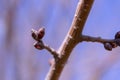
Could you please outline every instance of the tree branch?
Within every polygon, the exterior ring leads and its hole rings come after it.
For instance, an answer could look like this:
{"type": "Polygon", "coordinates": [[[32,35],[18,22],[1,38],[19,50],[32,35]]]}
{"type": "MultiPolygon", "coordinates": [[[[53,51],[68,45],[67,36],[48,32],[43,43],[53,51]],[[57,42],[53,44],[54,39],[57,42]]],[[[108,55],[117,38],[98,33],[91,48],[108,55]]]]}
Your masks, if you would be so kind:
{"type": "Polygon", "coordinates": [[[51,53],[54,57],[54,58],[58,58],[58,54],[54,49],[49,46],[45,44],[44,45],[44,49],[45,49],[51,53]]]}
{"type": "Polygon", "coordinates": [[[70,29],[65,39],[60,47],[58,51],[59,55],[59,59],[57,60],[55,59],[53,63],[52,63],[49,71],[45,79],[46,80],[58,80],[63,69],[73,49],[79,42],[79,37],[82,33],[83,28],[85,24],[87,18],[91,8],[94,1],[95,0],[79,0],[75,15],[70,29]]]}
{"type": "Polygon", "coordinates": [[[95,37],[84,35],[83,35],[80,37],[79,38],[80,43],[82,41],[93,42],[106,43],[111,43],[115,42],[115,39],[103,39],[100,37],[95,37]],[[81,41],[81,39],[82,39],[82,40],[81,41]]]}
{"type": "Polygon", "coordinates": [[[50,66],[51,66],[49,71],[45,79],[46,80],[58,80],[64,67],[65,67],[65,65],[72,51],[77,44],[83,41],[92,42],[98,42],[104,44],[104,48],[107,50],[111,51],[113,47],[114,48],[118,46],[120,46],[120,31],[115,34],[115,39],[103,39],[99,37],[93,37],[85,35],[82,35],[82,32],[86,21],[91,8],[94,1],[95,0],[79,0],[77,8],[75,14],[72,24],[68,33],[63,42],[58,51],[56,51],[52,48],[42,42],[42,38],[43,38],[45,33],[45,29],[43,28],[41,28],[37,31],[33,29],[32,30],[32,36],[35,41],[36,39],[36,43],[34,45],[35,48],[40,50],[45,49],[49,51],[53,56],[54,57],[52,61],[50,62],[50,66]]]}

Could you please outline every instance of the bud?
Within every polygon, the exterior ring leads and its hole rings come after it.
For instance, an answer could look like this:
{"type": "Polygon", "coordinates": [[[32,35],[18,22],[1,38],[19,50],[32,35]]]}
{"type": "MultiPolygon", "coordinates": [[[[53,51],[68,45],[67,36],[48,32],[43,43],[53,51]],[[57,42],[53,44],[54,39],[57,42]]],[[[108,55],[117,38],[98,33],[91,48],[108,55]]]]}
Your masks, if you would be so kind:
{"type": "Polygon", "coordinates": [[[44,29],[43,27],[39,29],[38,32],[38,39],[42,39],[45,33],[45,27],[44,29]]]}
{"type": "Polygon", "coordinates": [[[40,50],[44,49],[43,43],[41,42],[35,42],[34,45],[35,48],[40,50]]]}
{"type": "Polygon", "coordinates": [[[115,42],[111,42],[113,43],[110,43],[112,47],[112,48],[116,48],[118,46],[115,42]]]}
{"type": "Polygon", "coordinates": [[[109,43],[104,43],[104,48],[107,50],[112,51],[112,45],[109,43]]]}
{"type": "Polygon", "coordinates": [[[115,39],[116,44],[119,46],[120,46],[120,37],[119,39],[115,39]]]}
{"type": "Polygon", "coordinates": [[[120,31],[118,31],[115,35],[115,39],[116,39],[120,38],[120,31]]]}
{"type": "Polygon", "coordinates": [[[31,32],[31,36],[34,38],[32,39],[38,40],[38,34],[36,30],[32,29],[31,32]]]}

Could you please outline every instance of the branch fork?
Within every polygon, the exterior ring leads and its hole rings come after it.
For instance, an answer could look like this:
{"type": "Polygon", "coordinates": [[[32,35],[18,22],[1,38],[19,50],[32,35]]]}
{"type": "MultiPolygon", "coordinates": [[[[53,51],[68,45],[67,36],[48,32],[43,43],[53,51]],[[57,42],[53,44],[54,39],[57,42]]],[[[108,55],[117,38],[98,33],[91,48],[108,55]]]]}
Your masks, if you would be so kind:
{"type": "Polygon", "coordinates": [[[45,49],[51,53],[52,56],[53,54],[53,61],[52,61],[50,69],[45,79],[46,80],[59,80],[60,75],[72,51],[77,44],[83,42],[83,41],[92,42],[98,42],[103,44],[105,49],[111,51],[113,47],[114,48],[118,46],[120,46],[120,31],[115,34],[115,39],[103,39],[100,37],[93,37],[85,35],[82,35],[82,32],[86,21],[91,8],[94,1],[95,0],[79,0],[78,5],[76,9],[75,15],[71,26],[69,31],[58,51],[55,50],[43,42],[42,39],[43,38],[45,33],[45,29],[43,28],[41,28],[37,31],[33,29],[32,30],[32,35],[33,39],[37,42],[34,45],[34,47],[40,50],[45,49]]]}
{"type": "Polygon", "coordinates": [[[44,38],[45,33],[45,29],[46,28],[42,27],[37,31],[33,29],[31,31],[31,35],[36,42],[35,41],[34,46],[35,48],[40,50],[45,49],[51,53],[54,57],[54,58],[58,58],[58,53],[51,47],[46,44],[44,44],[44,42],[42,40],[43,36],[44,38]]]}

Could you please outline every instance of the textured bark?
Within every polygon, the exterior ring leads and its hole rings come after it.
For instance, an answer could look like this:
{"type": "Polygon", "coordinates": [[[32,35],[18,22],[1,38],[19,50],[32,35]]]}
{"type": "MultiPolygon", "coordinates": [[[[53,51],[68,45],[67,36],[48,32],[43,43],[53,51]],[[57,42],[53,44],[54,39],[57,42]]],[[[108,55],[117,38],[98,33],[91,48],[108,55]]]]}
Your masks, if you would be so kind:
{"type": "MultiPolygon", "coordinates": [[[[64,68],[67,61],[73,49],[80,41],[80,36],[82,35],[82,31],[84,27],[86,21],[91,8],[94,1],[95,0],[79,0],[77,8],[75,14],[72,24],[68,33],[66,37],[65,38],[65,39],[59,49],[57,53],[59,53],[58,56],[60,58],[54,58],[54,60],[51,65],[50,69],[45,79],[46,80],[59,80],[60,75],[63,69],[64,68]]],[[[81,40],[82,42],[82,37],[81,40]]]]}

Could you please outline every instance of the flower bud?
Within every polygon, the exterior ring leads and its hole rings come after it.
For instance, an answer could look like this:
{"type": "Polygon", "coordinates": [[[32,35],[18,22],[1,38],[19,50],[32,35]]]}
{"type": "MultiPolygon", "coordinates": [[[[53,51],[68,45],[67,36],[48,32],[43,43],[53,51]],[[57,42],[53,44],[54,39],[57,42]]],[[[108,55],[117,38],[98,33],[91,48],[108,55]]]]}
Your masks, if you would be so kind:
{"type": "Polygon", "coordinates": [[[110,43],[112,47],[112,48],[116,48],[118,46],[115,42],[111,42],[113,43],[110,43]]]}
{"type": "Polygon", "coordinates": [[[118,31],[115,35],[115,39],[116,39],[120,38],[120,31],[118,31]]]}
{"type": "Polygon", "coordinates": [[[38,34],[36,30],[32,29],[31,32],[31,36],[34,38],[32,39],[38,40],[38,34]]]}
{"type": "Polygon", "coordinates": [[[43,27],[39,29],[38,32],[38,39],[42,39],[45,33],[45,27],[44,29],[43,27]]]}
{"type": "Polygon", "coordinates": [[[104,48],[107,50],[112,51],[112,45],[109,43],[104,43],[104,48]]]}
{"type": "Polygon", "coordinates": [[[34,45],[35,48],[40,50],[44,49],[44,47],[42,43],[40,42],[35,42],[34,45]]]}

